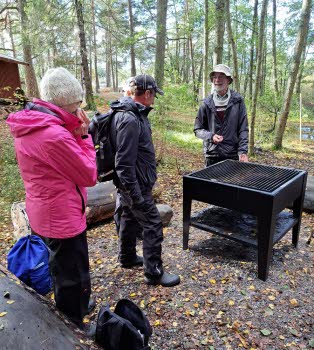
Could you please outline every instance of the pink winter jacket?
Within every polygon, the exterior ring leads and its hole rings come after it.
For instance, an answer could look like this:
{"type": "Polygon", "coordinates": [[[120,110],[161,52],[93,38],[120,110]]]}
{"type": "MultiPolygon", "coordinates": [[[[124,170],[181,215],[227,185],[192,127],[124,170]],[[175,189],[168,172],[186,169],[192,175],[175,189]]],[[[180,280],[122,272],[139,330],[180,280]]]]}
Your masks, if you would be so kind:
{"type": "Polygon", "coordinates": [[[34,103],[28,103],[25,110],[9,115],[7,122],[14,138],[16,155],[20,171],[26,191],[26,209],[29,219],[31,228],[39,235],[51,238],[71,238],[86,230],[86,222],[85,207],[87,199],[87,192],[85,187],[93,186],[96,182],[97,174],[96,169],[94,148],[90,136],[84,140],[79,136],[73,136],[72,131],[80,126],[81,122],[77,117],[52,104],[34,98],[34,103]]]}

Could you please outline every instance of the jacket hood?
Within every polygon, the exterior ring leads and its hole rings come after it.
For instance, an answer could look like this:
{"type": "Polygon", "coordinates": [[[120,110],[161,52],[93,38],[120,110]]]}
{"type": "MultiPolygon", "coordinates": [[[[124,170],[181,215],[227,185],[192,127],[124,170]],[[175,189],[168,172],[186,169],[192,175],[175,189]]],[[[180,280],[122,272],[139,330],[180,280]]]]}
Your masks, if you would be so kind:
{"type": "Polygon", "coordinates": [[[34,103],[27,103],[24,110],[14,113],[10,114],[6,121],[10,127],[11,132],[14,137],[19,137],[49,126],[54,125],[61,125],[71,132],[82,124],[81,120],[75,116],[59,107],[47,102],[38,99],[34,99],[34,103]]]}
{"type": "Polygon", "coordinates": [[[123,97],[119,100],[117,100],[111,103],[110,106],[113,110],[116,109],[131,111],[138,114],[139,113],[143,115],[147,116],[149,112],[154,108],[150,107],[147,107],[141,104],[136,102],[130,97],[123,97]]]}
{"type": "Polygon", "coordinates": [[[122,97],[122,98],[111,103],[110,106],[113,109],[131,110],[137,111],[137,107],[134,101],[131,97],[122,97]]]}

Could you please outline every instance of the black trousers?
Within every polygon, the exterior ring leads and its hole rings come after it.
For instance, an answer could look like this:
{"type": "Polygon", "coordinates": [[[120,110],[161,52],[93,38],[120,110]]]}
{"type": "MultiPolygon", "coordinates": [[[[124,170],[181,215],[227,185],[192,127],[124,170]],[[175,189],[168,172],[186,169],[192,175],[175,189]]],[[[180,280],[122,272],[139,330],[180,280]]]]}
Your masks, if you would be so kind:
{"type": "Polygon", "coordinates": [[[209,166],[217,163],[227,159],[240,161],[238,156],[231,156],[229,157],[205,157],[205,167],[207,167],[209,166]]]}
{"type": "Polygon", "coordinates": [[[89,264],[88,249],[86,231],[72,238],[64,239],[57,239],[41,237],[45,242],[51,251],[50,260],[50,268],[52,276],[56,307],[72,320],[76,324],[81,328],[83,325],[82,319],[87,313],[88,305],[91,292],[91,285],[89,271],[89,264]]]}
{"type": "Polygon", "coordinates": [[[138,232],[143,232],[143,248],[144,272],[147,277],[163,275],[163,269],[161,256],[162,250],[163,233],[162,222],[151,192],[142,195],[145,202],[145,211],[142,211],[132,208],[130,199],[127,194],[123,193],[122,191],[118,191],[117,198],[117,205],[115,217],[116,226],[119,233],[119,259],[121,263],[126,263],[132,261],[136,256],[136,239],[138,232]]]}

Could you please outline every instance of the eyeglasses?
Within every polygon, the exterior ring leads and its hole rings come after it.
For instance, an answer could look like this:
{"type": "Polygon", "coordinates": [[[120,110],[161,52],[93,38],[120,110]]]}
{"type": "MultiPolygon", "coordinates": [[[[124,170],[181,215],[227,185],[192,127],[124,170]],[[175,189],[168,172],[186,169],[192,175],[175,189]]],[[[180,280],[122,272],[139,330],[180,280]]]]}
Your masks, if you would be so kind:
{"type": "Polygon", "coordinates": [[[222,79],[227,79],[227,76],[224,74],[221,74],[217,75],[213,75],[212,77],[213,81],[215,78],[216,80],[219,79],[224,80],[222,79]]]}

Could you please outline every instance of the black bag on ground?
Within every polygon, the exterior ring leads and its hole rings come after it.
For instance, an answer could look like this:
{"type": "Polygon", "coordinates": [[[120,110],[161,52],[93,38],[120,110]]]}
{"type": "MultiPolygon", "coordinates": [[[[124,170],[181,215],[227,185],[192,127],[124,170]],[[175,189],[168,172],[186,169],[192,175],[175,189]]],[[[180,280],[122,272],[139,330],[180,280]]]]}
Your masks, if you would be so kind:
{"type": "Polygon", "coordinates": [[[117,303],[114,313],[110,310],[109,306],[102,306],[98,315],[95,341],[106,350],[149,350],[148,341],[152,333],[152,329],[148,320],[140,308],[131,301],[126,299],[122,299],[117,303]]]}

